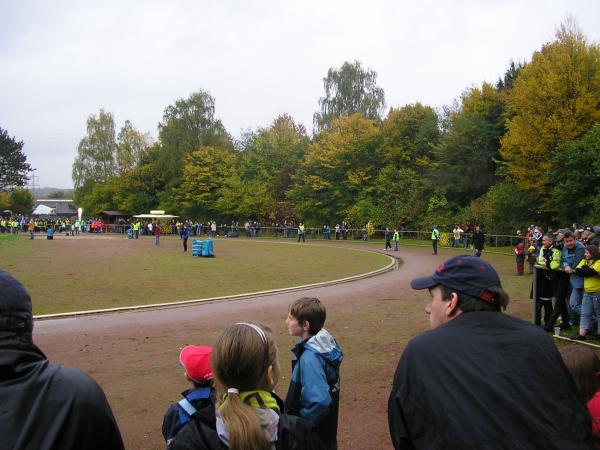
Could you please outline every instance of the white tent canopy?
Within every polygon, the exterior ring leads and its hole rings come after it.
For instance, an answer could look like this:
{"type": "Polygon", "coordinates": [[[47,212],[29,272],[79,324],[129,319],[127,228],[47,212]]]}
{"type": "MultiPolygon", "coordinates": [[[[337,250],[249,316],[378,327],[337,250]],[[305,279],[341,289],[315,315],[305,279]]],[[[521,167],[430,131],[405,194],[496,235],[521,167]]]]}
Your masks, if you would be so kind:
{"type": "Polygon", "coordinates": [[[132,217],[137,218],[141,218],[160,219],[168,219],[177,218],[180,216],[165,214],[165,212],[161,210],[153,210],[148,214],[143,214],[135,215],[132,217]]]}
{"type": "Polygon", "coordinates": [[[33,210],[32,215],[55,215],[56,213],[55,209],[45,205],[41,204],[40,204],[33,210]]]}

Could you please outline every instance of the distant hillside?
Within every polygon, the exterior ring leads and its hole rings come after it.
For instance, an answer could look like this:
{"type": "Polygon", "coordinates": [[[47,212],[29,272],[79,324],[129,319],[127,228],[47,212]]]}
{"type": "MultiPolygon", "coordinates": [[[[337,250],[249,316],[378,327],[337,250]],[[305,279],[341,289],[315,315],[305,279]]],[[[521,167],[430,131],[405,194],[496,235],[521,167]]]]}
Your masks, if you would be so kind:
{"type": "Polygon", "coordinates": [[[67,199],[72,198],[74,189],[64,189],[52,187],[44,187],[40,188],[35,188],[35,198],[49,198],[49,194],[58,193],[62,193],[63,195],[58,197],[67,199]]]}

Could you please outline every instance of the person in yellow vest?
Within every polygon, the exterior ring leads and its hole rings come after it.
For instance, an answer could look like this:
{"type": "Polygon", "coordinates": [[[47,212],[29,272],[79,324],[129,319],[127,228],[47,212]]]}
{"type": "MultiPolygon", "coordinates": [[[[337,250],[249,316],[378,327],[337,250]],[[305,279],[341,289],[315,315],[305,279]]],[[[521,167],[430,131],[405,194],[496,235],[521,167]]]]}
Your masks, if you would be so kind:
{"type": "Polygon", "coordinates": [[[135,239],[138,239],[139,237],[140,222],[138,221],[137,221],[133,224],[133,228],[134,234],[135,239]]]}
{"type": "Polygon", "coordinates": [[[304,241],[305,243],[305,227],[303,223],[301,221],[298,226],[298,241],[299,243],[301,238],[303,243],[304,241]]]}
{"type": "Polygon", "coordinates": [[[0,220],[0,232],[5,233],[6,229],[6,220],[2,217],[0,220]]]}
{"type": "Polygon", "coordinates": [[[398,251],[398,249],[399,233],[397,229],[397,228],[396,228],[393,235],[392,240],[394,243],[394,251],[398,251]]]}
{"type": "Polygon", "coordinates": [[[434,225],[432,231],[431,237],[433,250],[433,255],[437,255],[438,242],[440,238],[440,232],[437,225],[434,225]]]}

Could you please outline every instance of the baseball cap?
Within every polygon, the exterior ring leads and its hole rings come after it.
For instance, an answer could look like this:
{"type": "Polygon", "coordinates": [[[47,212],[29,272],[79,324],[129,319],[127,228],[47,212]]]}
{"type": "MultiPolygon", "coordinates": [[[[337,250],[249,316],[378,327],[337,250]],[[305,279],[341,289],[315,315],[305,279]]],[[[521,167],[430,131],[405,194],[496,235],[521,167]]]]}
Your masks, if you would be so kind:
{"type": "Polygon", "coordinates": [[[594,230],[592,225],[587,225],[584,227],[584,231],[588,231],[593,232],[594,230]]]}
{"type": "Polygon", "coordinates": [[[33,325],[31,299],[24,286],[15,278],[7,272],[0,270],[0,318],[10,318],[19,319],[16,324],[12,322],[1,321],[0,329],[6,329],[7,325],[11,330],[20,329],[27,332],[32,331],[33,325]]]}
{"type": "Polygon", "coordinates": [[[411,281],[411,287],[418,290],[432,288],[437,285],[442,285],[452,290],[477,298],[487,302],[493,303],[494,299],[488,289],[493,286],[501,287],[501,283],[497,272],[489,262],[483,259],[477,257],[465,255],[461,255],[452,258],[439,265],[433,276],[418,278],[411,281]]]}
{"type": "Polygon", "coordinates": [[[198,383],[204,382],[213,378],[211,363],[211,359],[212,347],[204,346],[198,346],[188,345],[180,352],[180,361],[190,379],[198,383]]]}

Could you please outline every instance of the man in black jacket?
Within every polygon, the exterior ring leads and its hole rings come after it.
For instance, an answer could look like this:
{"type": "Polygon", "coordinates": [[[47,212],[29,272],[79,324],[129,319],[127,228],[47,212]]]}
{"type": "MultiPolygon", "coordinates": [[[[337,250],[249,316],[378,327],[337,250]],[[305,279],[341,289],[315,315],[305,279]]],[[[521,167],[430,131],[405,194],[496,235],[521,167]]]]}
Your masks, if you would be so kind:
{"type": "Polygon", "coordinates": [[[16,450],[72,450],[89,449],[122,450],[124,446],[113,414],[102,390],[92,378],[77,369],[51,364],[32,340],[33,323],[30,297],[21,283],[6,272],[0,270],[0,448],[16,450]]]}
{"type": "Polygon", "coordinates": [[[585,404],[579,399],[576,387],[550,337],[539,328],[501,312],[508,305],[508,295],[503,291],[497,272],[487,261],[471,256],[457,256],[443,263],[432,276],[413,280],[411,286],[415,289],[428,289],[431,297],[425,309],[430,319],[431,330],[411,340],[405,349],[396,371],[388,405],[388,416],[391,438],[396,449],[476,449],[480,450],[505,449],[591,449],[591,420],[585,404]]]}
{"type": "Polygon", "coordinates": [[[473,246],[475,250],[475,256],[480,257],[484,248],[485,236],[479,225],[475,227],[475,231],[473,234],[472,240],[473,246]]]}

